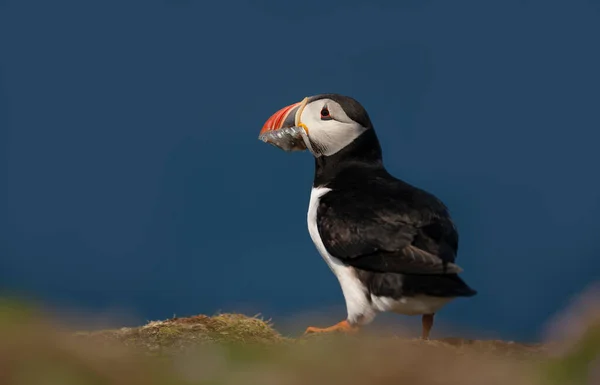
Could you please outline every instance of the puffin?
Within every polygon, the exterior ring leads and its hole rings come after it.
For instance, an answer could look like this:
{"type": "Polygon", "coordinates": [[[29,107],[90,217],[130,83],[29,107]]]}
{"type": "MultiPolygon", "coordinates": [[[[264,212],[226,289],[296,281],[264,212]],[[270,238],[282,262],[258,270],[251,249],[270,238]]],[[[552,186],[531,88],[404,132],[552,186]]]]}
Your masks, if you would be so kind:
{"type": "Polygon", "coordinates": [[[259,139],[286,151],[309,151],[315,159],[314,177],[307,210],[307,222],[308,232],[318,252],[338,279],[345,302],[347,314],[346,319],[330,327],[307,327],[305,334],[334,332],[355,333],[374,320],[378,313],[387,312],[405,315],[420,315],[422,323],[421,339],[429,339],[435,314],[448,303],[459,297],[471,297],[477,294],[459,275],[463,270],[456,263],[459,237],[457,229],[445,204],[434,195],[391,175],[384,166],[380,142],[368,113],[357,100],[349,96],[331,93],[306,97],[275,112],[264,124],[259,134],[259,139]]]}

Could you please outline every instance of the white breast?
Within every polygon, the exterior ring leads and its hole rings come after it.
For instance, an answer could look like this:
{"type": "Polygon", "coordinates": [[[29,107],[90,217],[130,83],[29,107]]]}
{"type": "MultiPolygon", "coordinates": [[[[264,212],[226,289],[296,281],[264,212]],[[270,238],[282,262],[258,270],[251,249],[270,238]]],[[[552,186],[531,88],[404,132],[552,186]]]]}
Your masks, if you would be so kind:
{"type": "Polygon", "coordinates": [[[339,280],[346,304],[348,315],[348,321],[354,323],[367,324],[375,317],[376,311],[371,305],[367,297],[367,290],[356,275],[354,268],[344,264],[338,259],[330,255],[327,251],[318,231],[317,220],[317,211],[321,197],[332,190],[328,188],[318,187],[312,189],[307,216],[307,221],[309,233],[317,249],[329,266],[339,280]]]}

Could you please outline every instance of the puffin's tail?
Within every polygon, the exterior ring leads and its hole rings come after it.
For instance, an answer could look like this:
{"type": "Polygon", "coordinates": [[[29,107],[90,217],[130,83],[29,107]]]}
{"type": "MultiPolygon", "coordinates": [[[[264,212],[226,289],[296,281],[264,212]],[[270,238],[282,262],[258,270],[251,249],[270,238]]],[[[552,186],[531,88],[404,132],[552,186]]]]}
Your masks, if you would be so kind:
{"type": "Polygon", "coordinates": [[[431,296],[444,297],[471,297],[477,294],[477,291],[468,286],[457,274],[442,274],[438,275],[405,275],[404,278],[403,286],[409,288],[417,294],[423,294],[431,296]]]}

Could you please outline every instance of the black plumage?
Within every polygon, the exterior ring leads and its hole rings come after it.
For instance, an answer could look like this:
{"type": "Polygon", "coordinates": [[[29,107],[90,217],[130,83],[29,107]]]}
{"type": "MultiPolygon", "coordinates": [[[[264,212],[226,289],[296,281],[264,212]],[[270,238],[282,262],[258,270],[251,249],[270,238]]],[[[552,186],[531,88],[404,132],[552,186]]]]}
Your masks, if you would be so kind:
{"type": "Polygon", "coordinates": [[[313,187],[324,187],[332,190],[320,198],[317,214],[317,225],[321,239],[329,254],[344,263],[357,269],[357,274],[367,287],[371,294],[396,298],[421,294],[445,297],[470,296],[476,294],[457,274],[462,270],[455,264],[458,248],[458,233],[445,205],[433,195],[409,184],[389,174],[383,164],[380,144],[366,112],[344,97],[337,96],[337,101],[342,107],[351,106],[352,119],[370,128],[351,143],[332,156],[317,157],[313,187]]]}

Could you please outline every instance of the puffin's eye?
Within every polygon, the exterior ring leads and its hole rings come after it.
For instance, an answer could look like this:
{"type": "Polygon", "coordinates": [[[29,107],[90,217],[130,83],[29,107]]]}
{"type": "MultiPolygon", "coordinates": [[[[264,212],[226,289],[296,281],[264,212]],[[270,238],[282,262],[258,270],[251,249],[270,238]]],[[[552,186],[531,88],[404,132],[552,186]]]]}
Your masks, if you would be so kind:
{"type": "Polygon", "coordinates": [[[328,108],[325,106],[324,106],[321,111],[321,119],[324,120],[330,120],[332,119],[329,112],[328,108]]]}

